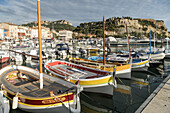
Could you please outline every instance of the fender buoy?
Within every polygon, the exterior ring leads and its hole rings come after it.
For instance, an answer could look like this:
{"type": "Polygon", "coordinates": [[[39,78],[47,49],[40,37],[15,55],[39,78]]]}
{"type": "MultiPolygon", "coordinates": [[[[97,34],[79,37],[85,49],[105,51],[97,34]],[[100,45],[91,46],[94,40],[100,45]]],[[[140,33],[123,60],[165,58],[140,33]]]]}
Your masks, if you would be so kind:
{"type": "Polygon", "coordinates": [[[13,98],[12,109],[16,109],[18,106],[18,97],[16,96],[13,98]]]}

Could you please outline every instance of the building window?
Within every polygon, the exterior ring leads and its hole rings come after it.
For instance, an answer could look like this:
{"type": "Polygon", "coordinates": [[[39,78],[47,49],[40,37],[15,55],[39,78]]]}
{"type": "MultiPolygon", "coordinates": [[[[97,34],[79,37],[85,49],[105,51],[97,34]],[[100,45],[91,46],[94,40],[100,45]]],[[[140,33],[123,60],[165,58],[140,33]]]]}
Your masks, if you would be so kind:
{"type": "Polygon", "coordinates": [[[4,36],[8,36],[8,34],[4,34],[4,36]]]}

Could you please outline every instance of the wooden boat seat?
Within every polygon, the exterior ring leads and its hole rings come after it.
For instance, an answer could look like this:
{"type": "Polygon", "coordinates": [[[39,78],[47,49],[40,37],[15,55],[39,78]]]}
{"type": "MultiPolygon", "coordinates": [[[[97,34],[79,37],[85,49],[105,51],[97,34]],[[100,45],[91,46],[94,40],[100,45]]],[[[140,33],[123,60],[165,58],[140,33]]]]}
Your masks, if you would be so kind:
{"type": "Polygon", "coordinates": [[[39,89],[39,88],[36,90],[31,91],[30,94],[30,95],[34,95],[40,97],[50,96],[50,93],[52,90],[55,95],[56,95],[63,91],[67,90],[66,89],[65,87],[60,87],[63,86],[55,83],[53,83],[47,86],[43,86],[45,87],[43,89],[39,89]]]}

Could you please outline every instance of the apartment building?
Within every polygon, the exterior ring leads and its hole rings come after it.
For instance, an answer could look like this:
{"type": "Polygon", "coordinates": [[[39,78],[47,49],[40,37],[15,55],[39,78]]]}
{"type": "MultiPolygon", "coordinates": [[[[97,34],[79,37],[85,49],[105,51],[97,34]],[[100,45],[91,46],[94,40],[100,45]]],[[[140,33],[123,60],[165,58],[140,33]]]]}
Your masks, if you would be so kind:
{"type": "Polygon", "coordinates": [[[18,25],[10,23],[8,23],[9,27],[9,37],[12,39],[17,39],[18,37],[18,25]]]}
{"type": "Polygon", "coordinates": [[[21,26],[19,26],[18,29],[18,38],[22,39],[26,39],[26,31],[27,27],[21,26]]]}
{"type": "Polygon", "coordinates": [[[73,32],[68,30],[60,30],[59,33],[59,40],[68,41],[72,39],[72,36],[73,32]]]}
{"type": "MultiPolygon", "coordinates": [[[[2,22],[4,23],[0,23],[0,39],[38,39],[38,29],[37,25],[36,27],[29,28],[31,27],[22,26],[19,26],[15,24],[9,23],[8,23],[2,22]]],[[[42,38],[44,39],[48,39],[53,37],[53,33],[49,30],[51,29],[43,26],[42,27],[42,38]]]]}
{"type": "Polygon", "coordinates": [[[31,30],[31,38],[34,39],[38,39],[38,27],[33,27],[31,30]]]}
{"type": "Polygon", "coordinates": [[[3,34],[0,35],[3,35],[4,40],[5,39],[9,39],[9,24],[4,22],[2,23],[0,23],[0,26],[3,30],[3,34]]]}
{"type": "Polygon", "coordinates": [[[49,28],[42,26],[42,30],[41,28],[42,34],[42,39],[48,39],[52,37],[51,34],[50,28],[49,28]]]}
{"type": "Polygon", "coordinates": [[[0,29],[0,40],[4,40],[4,30],[1,26],[0,29]]]}

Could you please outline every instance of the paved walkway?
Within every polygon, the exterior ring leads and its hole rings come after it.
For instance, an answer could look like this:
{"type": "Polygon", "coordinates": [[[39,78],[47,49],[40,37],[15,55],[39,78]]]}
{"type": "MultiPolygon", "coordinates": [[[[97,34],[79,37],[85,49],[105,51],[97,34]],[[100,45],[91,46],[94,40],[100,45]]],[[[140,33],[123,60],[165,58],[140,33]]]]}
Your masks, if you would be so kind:
{"type": "Polygon", "coordinates": [[[145,113],[170,113],[170,74],[155,90],[147,99],[139,108],[135,113],[142,113],[140,112],[145,113]]]}
{"type": "Polygon", "coordinates": [[[170,79],[169,79],[158,93],[148,105],[143,111],[142,113],[170,113],[170,79]]]}

